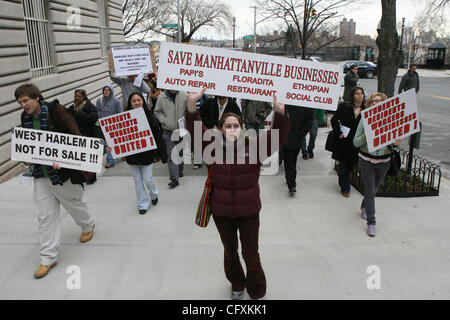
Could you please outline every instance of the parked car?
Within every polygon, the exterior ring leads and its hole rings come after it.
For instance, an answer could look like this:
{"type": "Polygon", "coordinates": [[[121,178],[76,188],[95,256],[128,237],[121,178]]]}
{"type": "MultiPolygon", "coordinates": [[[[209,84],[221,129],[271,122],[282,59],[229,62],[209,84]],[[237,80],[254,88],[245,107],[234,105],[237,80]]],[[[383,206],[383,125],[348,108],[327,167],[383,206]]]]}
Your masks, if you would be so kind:
{"type": "Polygon", "coordinates": [[[358,76],[361,78],[365,78],[372,79],[376,74],[377,76],[377,68],[375,64],[371,62],[367,61],[345,61],[338,64],[342,66],[344,74],[348,72],[353,64],[356,64],[358,67],[358,76]]]}
{"type": "Polygon", "coordinates": [[[324,61],[321,57],[317,56],[312,56],[308,58],[309,61],[320,62],[324,62],[324,61]]]}

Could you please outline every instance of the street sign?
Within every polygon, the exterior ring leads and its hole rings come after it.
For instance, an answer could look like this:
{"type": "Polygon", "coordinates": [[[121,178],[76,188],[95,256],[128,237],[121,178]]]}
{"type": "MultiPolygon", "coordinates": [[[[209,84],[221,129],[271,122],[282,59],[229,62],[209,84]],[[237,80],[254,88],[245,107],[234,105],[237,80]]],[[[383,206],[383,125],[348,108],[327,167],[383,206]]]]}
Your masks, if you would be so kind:
{"type": "Polygon", "coordinates": [[[162,28],[177,28],[178,26],[178,24],[176,23],[172,24],[162,24],[162,28]]]}
{"type": "Polygon", "coordinates": [[[253,40],[254,38],[254,36],[244,36],[243,39],[249,39],[253,40]]]}

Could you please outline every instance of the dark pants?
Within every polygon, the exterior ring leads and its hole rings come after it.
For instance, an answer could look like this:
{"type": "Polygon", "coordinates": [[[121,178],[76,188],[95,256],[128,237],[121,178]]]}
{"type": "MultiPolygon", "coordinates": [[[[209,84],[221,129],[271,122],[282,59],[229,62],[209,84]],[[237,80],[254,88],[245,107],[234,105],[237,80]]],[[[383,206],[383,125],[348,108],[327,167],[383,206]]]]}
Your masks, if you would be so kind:
{"type": "Polygon", "coordinates": [[[309,151],[310,152],[314,150],[315,146],[315,142],[318,132],[319,125],[319,121],[316,119],[314,119],[312,125],[311,129],[309,131],[309,141],[307,146],[306,141],[306,136],[303,140],[302,149],[302,154],[307,156],[309,151]]]}
{"type": "Polygon", "coordinates": [[[287,149],[283,148],[283,157],[285,172],[285,176],[286,180],[289,190],[293,188],[296,188],[296,183],[297,169],[296,171],[297,164],[297,160],[300,150],[300,148],[296,149],[287,149]]]}
{"type": "Polygon", "coordinates": [[[257,299],[266,295],[266,280],[264,272],[262,268],[258,251],[259,221],[259,214],[254,215],[256,216],[235,219],[220,217],[213,215],[213,218],[220,235],[224,248],[224,267],[226,276],[232,285],[232,291],[243,291],[246,287],[248,293],[252,299],[257,299]],[[246,266],[247,274],[244,273],[238,253],[238,229],[242,249],[242,253],[246,266]]]}
{"type": "Polygon", "coordinates": [[[364,184],[364,197],[361,206],[363,208],[365,208],[367,217],[367,225],[376,225],[375,212],[375,196],[378,189],[383,179],[389,170],[390,166],[390,162],[374,164],[361,158],[360,157],[359,163],[361,174],[364,184]]]}
{"type": "MultiPolygon", "coordinates": [[[[171,138],[172,132],[165,130],[163,132],[163,139],[166,145],[167,152],[168,158],[168,163],[170,180],[178,180],[180,174],[183,174],[184,164],[182,161],[180,164],[175,164],[172,158],[172,149],[180,143],[182,143],[182,138],[178,141],[172,141],[171,138]]],[[[181,159],[183,156],[183,150],[181,149],[180,154],[181,159]]]]}
{"type": "Polygon", "coordinates": [[[350,183],[350,177],[351,173],[357,164],[353,162],[344,162],[340,162],[340,163],[338,175],[338,182],[342,193],[350,192],[351,188],[350,183]]]}

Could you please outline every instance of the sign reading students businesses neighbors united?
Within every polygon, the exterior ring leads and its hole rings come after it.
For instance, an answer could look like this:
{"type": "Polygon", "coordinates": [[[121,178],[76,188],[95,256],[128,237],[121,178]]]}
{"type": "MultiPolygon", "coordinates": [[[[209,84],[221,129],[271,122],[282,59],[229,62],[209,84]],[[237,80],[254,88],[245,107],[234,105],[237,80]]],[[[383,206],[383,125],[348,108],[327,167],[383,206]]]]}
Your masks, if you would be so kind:
{"type": "Polygon", "coordinates": [[[341,73],[340,68],[336,65],[251,53],[222,49],[163,42],[161,45],[158,72],[158,87],[168,89],[192,92],[198,92],[203,88],[207,88],[206,93],[216,95],[272,102],[274,92],[280,103],[330,110],[336,110],[340,91],[341,73]]]}
{"type": "Polygon", "coordinates": [[[150,48],[146,45],[140,45],[136,46],[118,46],[112,47],[109,55],[110,63],[110,70],[116,77],[123,76],[133,75],[137,75],[141,73],[145,74],[149,73],[153,73],[152,60],[151,61],[150,48]]]}
{"type": "Polygon", "coordinates": [[[416,94],[414,88],[384,101],[370,108],[366,109],[361,112],[361,116],[363,121],[365,134],[369,152],[375,151],[385,146],[390,145],[398,138],[402,139],[420,131],[416,94]]]}
{"type": "Polygon", "coordinates": [[[103,144],[100,139],[60,133],[55,132],[15,127],[12,136],[11,160],[20,161],[29,163],[47,165],[51,166],[55,163],[64,168],[100,173],[102,168],[103,150],[103,144]]]}
{"type": "Polygon", "coordinates": [[[135,109],[99,119],[99,123],[107,142],[107,145],[112,148],[112,155],[115,159],[158,148],[157,146],[143,108],[137,108],[135,109]]]}

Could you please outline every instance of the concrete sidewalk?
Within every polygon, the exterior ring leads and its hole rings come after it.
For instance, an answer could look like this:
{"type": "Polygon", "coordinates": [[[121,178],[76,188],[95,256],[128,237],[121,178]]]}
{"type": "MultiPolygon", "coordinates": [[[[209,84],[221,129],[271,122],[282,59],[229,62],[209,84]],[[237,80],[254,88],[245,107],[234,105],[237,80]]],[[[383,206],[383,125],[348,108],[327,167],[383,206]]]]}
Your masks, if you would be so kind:
{"type": "MultiPolygon", "coordinates": [[[[160,194],[159,204],[142,217],[138,214],[132,177],[126,163],[118,162],[117,166],[110,170],[93,185],[86,188],[85,199],[97,223],[94,239],[85,245],[78,242],[80,231],[66,211],[62,210],[63,223],[58,265],[44,279],[36,280],[32,276],[39,263],[39,254],[37,238],[37,223],[34,213],[33,188],[21,186],[21,178],[17,177],[0,185],[0,299],[229,299],[230,287],[223,270],[223,249],[213,220],[205,230],[194,225],[195,210],[202,191],[206,170],[193,171],[189,165],[179,187],[168,191],[167,167],[158,163],[154,170],[160,194]],[[73,265],[79,266],[81,273],[81,290],[71,290],[66,286],[71,275],[66,271],[73,265]]],[[[441,197],[399,199],[377,198],[377,237],[369,238],[365,233],[365,222],[359,218],[359,206],[363,196],[353,189],[350,198],[343,198],[340,193],[330,154],[324,150],[327,128],[320,128],[315,160],[299,160],[298,193],[289,198],[282,168],[276,176],[263,176],[260,180],[262,204],[260,238],[260,253],[268,284],[267,299],[450,299],[450,185],[446,179],[441,185],[441,197]],[[380,268],[381,289],[369,290],[366,283],[372,275],[367,273],[368,267],[376,265],[380,268]]]]}

